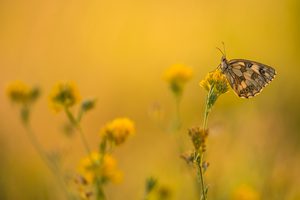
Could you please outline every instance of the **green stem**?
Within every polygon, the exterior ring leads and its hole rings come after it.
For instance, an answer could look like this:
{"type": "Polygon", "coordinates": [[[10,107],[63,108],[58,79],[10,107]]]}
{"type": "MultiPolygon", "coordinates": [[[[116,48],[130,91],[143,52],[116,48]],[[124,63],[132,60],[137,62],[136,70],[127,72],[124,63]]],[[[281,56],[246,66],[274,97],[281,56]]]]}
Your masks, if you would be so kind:
{"type": "Polygon", "coordinates": [[[71,123],[72,123],[79,133],[81,140],[86,152],[87,152],[88,155],[92,154],[91,153],[91,151],[86,138],[84,133],[79,123],[75,118],[73,114],[72,114],[68,108],[69,107],[65,107],[65,110],[66,114],[68,117],[71,123]]]}
{"type": "MultiPolygon", "coordinates": [[[[85,149],[92,163],[94,162],[92,158],[91,157],[91,150],[88,143],[84,133],[80,125],[80,121],[83,113],[81,113],[79,114],[77,120],[67,107],[65,107],[65,111],[70,121],[74,126],[77,130],[79,132],[80,138],[85,149]]],[[[101,180],[101,176],[100,176],[95,180],[94,184],[96,192],[96,199],[99,200],[105,200],[106,198],[103,189],[101,180]]],[[[103,163],[103,157],[105,153],[105,148],[101,154],[102,154],[99,162],[100,168],[103,163]]]]}
{"type": "Polygon", "coordinates": [[[29,140],[32,145],[43,161],[55,177],[57,178],[58,182],[63,189],[64,192],[67,198],[68,199],[72,200],[74,199],[70,193],[69,192],[62,177],[61,173],[58,166],[54,163],[50,162],[48,158],[47,159],[47,155],[42,147],[38,141],[34,133],[28,123],[23,123],[26,131],[27,136],[29,140]]]}
{"type": "Polygon", "coordinates": [[[200,195],[200,200],[204,199],[204,200],[208,199],[206,197],[205,186],[203,173],[202,166],[201,167],[202,163],[203,155],[197,155],[201,158],[197,158],[200,160],[198,162],[197,160],[197,164],[199,171],[200,179],[202,191],[202,195],[200,195]]]}
{"type": "Polygon", "coordinates": [[[203,128],[204,132],[207,128],[207,124],[208,118],[211,108],[209,108],[209,100],[212,94],[214,87],[214,85],[212,85],[208,93],[206,99],[205,108],[204,117],[203,128]]]}
{"type": "Polygon", "coordinates": [[[24,125],[26,132],[28,138],[30,142],[34,148],[41,158],[46,164],[52,172],[54,171],[54,167],[49,161],[45,152],[37,140],[37,139],[31,128],[28,124],[24,124],[24,125]]]}
{"type": "Polygon", "coordinates": [[[176,131],[179,130],[180,130],[181,126],[181,122],[180,109],[181,95],[177,95],[175,96],[176,112],[175,125],[176,131]]]}
{"type": "Polygon", "coordinates": [[[87,139],[86,139],[83,131],[79,125],[76,127],[79,133],[80,137],[85,149],[89,156],[91,153],[91,151],[88,144],[87,139]]]}
{"type": "Polygon", "coordinates": [[[96,181],[95,185],[96,189],[97,200],[104,200],[106,199],[103,189],[102,184],[100,179],[99,181],[99,177],[96,181]]]}
{"type": "MultiPolygon", "coordinates": [[[[206,190],[205,186],[203,170],[202,167],[203,157],[204,151],[203,153],[201,149],[198,153],[199,158],[197,160],[198,171],[201,184],[202,191],[201,189],[202,195],[200,195],[200,200],[207,200],[206,193],[205,189],[206,190]]],[[[211,97],[214,87],[214,85],[212,85],[207,95],[206,99],[204,115],[203,124],[203,131],[205,132],[207,128],[207,123],[209,114],[211,110],[210,103],[209,101],[211,97]]]]}

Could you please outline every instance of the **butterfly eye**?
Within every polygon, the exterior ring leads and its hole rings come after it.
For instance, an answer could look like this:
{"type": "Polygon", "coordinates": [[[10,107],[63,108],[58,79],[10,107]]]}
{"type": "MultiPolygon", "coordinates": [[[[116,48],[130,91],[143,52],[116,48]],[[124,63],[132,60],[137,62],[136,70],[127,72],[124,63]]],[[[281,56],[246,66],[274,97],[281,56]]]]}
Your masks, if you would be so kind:
{"type": "Polygon", "coordinates": [[[225,56],[222,56],[221,60],[222,62],[226,62],[226,60],[225,56]]]}

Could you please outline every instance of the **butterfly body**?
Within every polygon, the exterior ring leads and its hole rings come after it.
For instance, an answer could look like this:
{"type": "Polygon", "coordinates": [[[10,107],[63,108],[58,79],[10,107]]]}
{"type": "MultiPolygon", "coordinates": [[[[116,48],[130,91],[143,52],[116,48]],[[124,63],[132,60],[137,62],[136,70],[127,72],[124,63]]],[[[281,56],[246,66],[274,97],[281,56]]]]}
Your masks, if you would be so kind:
{"type": "Polygon", "coordinates": [[[225,56],[222,56],[221,61],[220,68],[222,72],[226,77],[230,85],[237,95],[242,98],[250,98],[255,96],[261,92],[263,88],[271,82],[274,78],[276,74],[275,69],[267,65],[263,64],[257,62],[244,59],[239,59],[227,60],[225,56]]]}

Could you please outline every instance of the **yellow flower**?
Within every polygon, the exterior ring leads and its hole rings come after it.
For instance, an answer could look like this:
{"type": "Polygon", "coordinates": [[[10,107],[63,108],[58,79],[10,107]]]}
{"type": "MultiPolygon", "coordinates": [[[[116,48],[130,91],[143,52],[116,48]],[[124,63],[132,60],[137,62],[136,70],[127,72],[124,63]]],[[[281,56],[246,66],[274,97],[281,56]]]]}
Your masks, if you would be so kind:
{"type": "Polygon", "coordinates": [[[110,181],[114,183],[117,183],[121,182],[123,177],[122,172],[117,169],[117,163],[115,159],[110,155],[106,154],[102,157],[98,152],[92,152],[90,155],[84,158],[80,161],[79,169],[78,169],[80,173],[85,179],[88,183],[92,183],[97,180],[99,180],[103,183],[110,181]]]}
{"type": "Polygon", "coordinates": [[[189,67],[186,66],[182,64],[174,64],[176,65],[172,65],[169,69],[168,68],[165,72],[163,77],[170,85],[172,91],[177,95],[181,95],[185,84],[192,78],[193,74],[193,70],[189,67]]]}
{"type": "Polygon", "coordinates": [[[62,83],[60,82],[54,86],[50,94],[49,98],[50,102],[50,106],[56,111],[59,111],[65,108],[71,107],[72,106],[77,103],[80,99],[80,95],[78,90],[75,84],[71,82],[62,83]]]}
{"type": "Polygon", "coordinates": [[[127,118],[118,118],[106,124],[104,128],[101,129],[100,134],[101,136],[106,138],[110,141],[116,143],[114,144],[119,145],[123,143],[128,137],[129,136],[134,134],[135,132],[135,126],[133,121],[127,118]]]}
{"type": "Polygon", "coordinates": [[[25,104],[31,103],[36,100],[39,95],[39,91],[38,88],[32,88],[28,86],[28,85],[21,81],[14,81],[7,86],[6,91],[7,94],[11,101],[16,103],[25,104]]]}
{"type": "Polygon", "coordinates": [[[207,112],[209,112],[212,107],[217,100],[219,96],[225,93],[229,90],[229,85],[227,80],[225,76],[220,70],[217,69],[213,71],[208,73],[204,80],[200,81],[199,85],[203,88],[208,91],[206,106],[207,104],[207,112]]]}
{"type": "Polygon", "coordinates": [[[218,95],[225,93],[229,90],[229,85],[227,80],[225,76],[221,71],[217,69],[217,70],[210,72],[207,74],[204,80],[200,81],[199,85],[205,89],[205,90],[209,91],[213,88],[218,95]]]}
{"type": "Polygon", "coordinates": [[[259,196],[258,192],[257,192],[251,187],[247,185],[243,185],[239,186],[236,190],[233,195],[233,200],[258,200],[260,199],[259,196]]]}

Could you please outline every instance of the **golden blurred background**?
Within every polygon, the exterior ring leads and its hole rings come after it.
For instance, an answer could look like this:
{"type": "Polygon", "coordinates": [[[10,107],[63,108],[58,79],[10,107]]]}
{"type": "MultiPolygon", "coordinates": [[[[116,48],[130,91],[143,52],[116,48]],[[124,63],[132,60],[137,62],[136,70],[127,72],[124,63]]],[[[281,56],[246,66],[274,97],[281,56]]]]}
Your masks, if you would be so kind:
{"type": "Polygon", "coordinates": [[[300,45],[300,3],[296,0],[248,0],[242,1],[234,0],[206,1],[202,0],[128,1],[119,0],[103,1],[99,0],[81,1],[54,0],[50,1],[26,0],[0,0],[0,83],[2,92],[0,94],[0,200],[64,199],[52,175],[29,143],[19,119],[17,109],[9,101],[4,92],[6,86],[9,82],[17,79],[42,88],[42,96],[34,106],[32,116],[33,130],[38,133],[38,138],[47,150],[64,152],[64,169],[75,170],[79,159],[85,155],[78,136],[66,137],[62,132],[62,124],[67,121],[65,115],[54,113],[48,106],[48,95],[53,85],[58,81],[70,80],[77,83],[82,97],[97,97],[97,107],[84,118],[82,125],[87,134],[89,143],[96,149],[99,142],[99,130],[106,122],[116,117],[129,117],[136,122],[137,134],[115,151],[119,166],[124,174],[124,181],[118,185],[109,184],[105,189],[109,200],[132,199],[142,199],[145,180],[148,176],[153,176],[170,190],[171,195],[170,199],[187,200],[198,199],[194,176],[191,169],[179,158],[178,137],[168,130],[175,112],[174,99],[167,85],[162,79],[163,72],[172,64],[182,63],[193,68],[194,72],[193,80],[187,84],[181,104],[182,128],[178,133],[184,142],[184,149],[188,150],[191,146],[186,129],[202,123],[203,107],[206,93],[198,84],[203,77],[218,66],[221,55],[214,47],[221,47],[224,40],[228,58],[242,58],[254,60],[273,66],[277,72],[277,77],[259,96],[248,100],[238,98],[232,91],[220,97],[210,117],[209,124],[211,131],[207,147],[207,160],[211,163],[207,172],[207,181],[210,186],[208,199],[237,199],[237,192],[242,200],[261,199],[296,200],[300,199],[300,150],[299,146],[300,114],[299,71],[300,45]],[[153,104],[159,104],[164,115],[161,128],[149,115],[153,104]]]}

